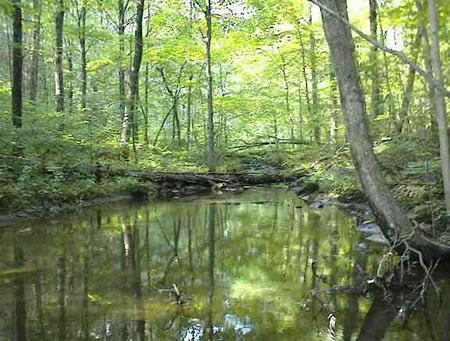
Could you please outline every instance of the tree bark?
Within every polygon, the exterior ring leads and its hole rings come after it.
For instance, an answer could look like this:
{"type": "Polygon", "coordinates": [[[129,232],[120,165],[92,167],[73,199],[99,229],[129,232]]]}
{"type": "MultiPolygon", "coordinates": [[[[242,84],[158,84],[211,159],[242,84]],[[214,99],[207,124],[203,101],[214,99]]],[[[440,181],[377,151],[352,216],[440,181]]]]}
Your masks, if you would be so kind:
{"type": "MultiPolygon", "coordinates": [[[[450,214],[450,163],[449,140],[447,130],[447,122],[446,103],[444,94],[438,90],[435,93],[436,111],[435,115],[438,127],[442,175],[444,186],[444,191],[447,214],[450,214]]],[[[438,32],[438,15],[435,0],[428,0],[428,17],[430,25],[431,44],[431,48],[430,52],[434,76],[442,88],[444,84],[444,78],[442,72],[438,32]]]]}
{"type": "Polygon", "coordinates": [[[20,0],[12,0],[13,10],[13,35],[12,58],[13,62],[12,71],[12,122],[14,127],[18,128],[22,128],[22,97],[23,75],[23,51],[22,34],[23,36],[22,27],[22,12],[20,0]]]}
{"type": "Polygon", "coordinates": [[[57,12],[55,18],[55,33],[56,37],[55,46],[55,91],[56,111],[61,113],[64,112],[64,92],[63,69],[63,36],[64,14],[64,0],[56,0],[57,12]]]}
{"type": "Polygon", "coordinates": [[[32,104],[35,105],[37,104],[38,78],[39,72],[40,46],[40,40],[41,18],[42,6],[39,0],[33,0],[33,10],[36,11],[34,17],[33,40],[33,46],[31,59],[31,63],[29,91],[29,97],[32,104]]]}
{"type": "Polygon", "coordinates": [[[206,44],[205,52],[207,73],[208,93],[207,99],[208,111],[207,123],[208,131],[207,156],[207,164],[210,171],[214,171],[216,167],[215,152],[214,133],[213,88],[213,78],[211,64],[211,52],[212,30],[211,0],[206,0],[206,6],[205,17],[207,25],[207,31],[205,40],[206,44]]]}

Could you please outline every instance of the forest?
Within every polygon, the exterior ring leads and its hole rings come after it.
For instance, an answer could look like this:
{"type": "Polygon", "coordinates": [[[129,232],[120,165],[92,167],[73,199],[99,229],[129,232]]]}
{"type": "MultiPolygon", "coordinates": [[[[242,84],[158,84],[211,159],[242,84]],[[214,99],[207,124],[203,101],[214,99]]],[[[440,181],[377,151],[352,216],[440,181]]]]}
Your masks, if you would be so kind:
{"type": "MultiPolygon", "coordinates": [[[[100,267],[92,242],[100,237],[100,226],[110,226],[105,238],[124,247],[122,255],[106,252],[120,261],[122,271],[127,273],[135,310],[149,312],[139,304],[143,296],[140,280],[147,277],[149,294],[154,291],[175,293],[177,306],[182,301],[179,289],[204,291],[202,316],[205,322],[204,337],[215,339],[213,317],[214,279],[218,272],[224,291],[228,258],[227,218],[244,227],[238,206],[264,205],[265,210],[248,210],[273,222],[272,232],[287,225],[272,206],[288,204],[299,209],[324,209],[324,218],[314,218],[314,213],[299,216],[287,209],[279,209],[310,229],[313,218],[328,228],[336,239],[323,251],[314,232],[288,232],[287,255],[275,255],[284,270],[277,275],[295,285],[294,274],[304,278],[305,292],[316,292],[323,277],[338,286],[337,274],[345,274],[348,287],[358,282],[352,269],[331,260],[348,252],[356,267],[385,275],[385,262],[400,264],[403,279],[405,263],[416,263],[424,274],[419,297],[412,293],[412,312],[429,286],[436,286],[430,275],[440,263],[450,258],[450,150],[447,118],[449,35],[450,8],[445,0],[0,0],[0,141],[0,227],[57,218],[62,214],[92,212],[98,207],[129,199],[167,200],[175,206],[152,215],[154,209],[123,206],[125,213],[88,213],[89,221],[69,223],[56,238],[56,287],[46,293],[55,297],[61,329],[45,337],[42,301],[36,306],[31,331],[25,327],[25,282],[11,270],[0,271],[0,282],[16,286],[14,325],[17,340],[25,340],[28,333],[38,339],[70,339],[66,321],[67,273],[81,276],[82,297],[84,317],[80,329],[72,329],[72,339],[94,340],[88,317],[88,301],[106,308],[105,297],[88,292],[89,263],[100,267]],[[337,220],[351,224],[328,206],[343,208],[360,229],[378,227],[386,248],[384,256],[355,258],[352,252],[363,247],[353,238],[338,237],[337,220]],[[271,184],[275,195],[281,185],[303,200],[303,204],[293,203],[280,194],[280,202],[272,202],[258,186],[271,184]],[[192,274],[196,267],[210,287],[196,287],[195,280],[179,279],[171,271],[188,271],[186,257],[192,274]],[[149,230],[158,229],[158,254],[150,255],[149,230]],[[321,253],[328,255],[331,268],[318,275],[317,260],[321,253]],[[298,259],[291,248],[291,233],[300,241],[298,259]],[[70,238],[80,238],[81,252],[67,246],[70,238]],[[195,202],[200,208],[178,208],[178,200],[195,202]],[[305,263],[305,274],[291,267],[291,262],[305,263]],[[214,245],[217,234],[224,251],[218,256],[214,245]],[[69,270],[69,258],[84,260],[69,270]],[[193,233],[203,224],[205,240],[193,233]],[[220,271],[214,268],[215,257],[224,262],[220,271]],[[232,195],[252,197],[235,203],[232,195]],[[187,244],[177,247],[183,233],[187,244]],[[139,235],[145,229],[145,242],[139,235]]],[[[116,339],[138,339],[174,339],[163,331],[179,328],[177,336],[187,332],[179,310],[167,328],[141,318],[115,327],[129,331],[116,339]]],[[[21,270],[29,256],[22,250],[32,240],[7,234],[0,245],[11,245],[12,265],[21,270]]],[[[395,316],[393,310],[377,332],[366,329],[374,315],[368,313],[357,340],[381,340],[395,316]]],[[[249,225],[248,230],[263,240],[245,252],[257,250],[274,235],[249,225]]],[[[323,310],[340,316],[338,306],[348,304],[335,299],[329,304],[318,298],[323,310]]],[[[355,329],[348,320],[341,339],[351,340],[355,329]]],[[[236,334],[243,308],[239,306],[232,316],[236,334]]],[[[432,332],[444,335],[449,322],[444,320],[441,330],[432,332]]],[[[244,250],[232,228],[233,243],[244,250]]],[[[410,339],[400,332],[393,340],[410,339]]],[[[334,330],[328,340],[337,339],[334,330]]],[[[271,339],[269,328],[264,339],[271,339]]]]}

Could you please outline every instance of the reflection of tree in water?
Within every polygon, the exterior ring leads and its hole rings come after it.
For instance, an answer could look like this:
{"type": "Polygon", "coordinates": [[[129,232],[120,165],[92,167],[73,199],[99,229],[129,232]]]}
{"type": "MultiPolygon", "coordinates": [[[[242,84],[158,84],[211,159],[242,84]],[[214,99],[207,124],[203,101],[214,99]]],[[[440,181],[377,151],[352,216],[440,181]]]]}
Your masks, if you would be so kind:
{"type": "Polygon", "coordinates": [[[330,302],[339,295],[348,294],[348,302],[345,308],[338,308],[338,315],[342,321],[343,329],[342,340],[354,340],[357,333],[357,341],[366,341],[391,340],[393,336],[388,332],[393,325],[400,330],[399,335],[404,335],[402,339],[396,336],[396,340],[410,340],[410,335],[416,333],[425,336],[424,340],[448,340],[449,336],[450,310],[450,303],[442,297],[444,293],[439,290],[434,281],[448,280],[450,272],[447,266],[441,266],[435,269],[430,278],[430,273],[426,273],[417,265],[405,272],[401,266],[383,276],[372,279],[364,278],[367,259],[363,254],[353,267],[351,287],[332,287],[323,290],[314,297],[321,304],[323,311],[336,306],[330,302]],[[368,296],[370,304],[359,329],[355,321],[359,313],[359,303],[368,296]],[[433,321],[430,312],[435,312],[440,309],[442,321],[433,321]],[[421,321],[421,331],[417,330],[417,316],[421,321]],[[411,326],[409,321],[413,321],[411,326]]]}
{"type": "Polygon", "coordinates": [[[413,338],[446,340],[450,299],[445,300],[446,286],[440,283],[443,297],[441,306],[432,289],[426,297],[426,307],[420,300],[405,320],[396,318],[401,307],[414,300],[412,287],[409,294],[405,289],[389,292],[391,301],[383,301],[385,291],[350,290],[364,287],[366,273],[374,274],[380,257],[377,252],[357,253],[356,246],[361,241],[346,216],[333,209],[313,210],[299,207],[298,202],[291,202],[284,190],[276,192],[262,190],[254,197],[251,192],[236,205],[236,199],[218,199],[190,202],[164,202],[143,206],[123,206],[93,210],[62,224],[33,226],[24,233],[0,231],[0,247],[5,252],[0,264],[5,269],[20,267],[20,250],[22,250],[25,269],[20,270],[21,277],[0,277],[0,338],[13,339],[11,335],[19,336],[15,328],[21,326],[26,330],[27,340],[66,339],[121,341],[126,340],[240,340],[325,340],[328,312],[334,312],[337,319],[338,340],[374,340],[384,333],[386,339],[409,340],[413,338]],[[18,313],[24,306],[25,317],[22,322],[18,313]],[[24,295],[23,306],[20,299],[22,291],[24,295]],[[379,329],[369,328],[374,323],[379,329]]]}

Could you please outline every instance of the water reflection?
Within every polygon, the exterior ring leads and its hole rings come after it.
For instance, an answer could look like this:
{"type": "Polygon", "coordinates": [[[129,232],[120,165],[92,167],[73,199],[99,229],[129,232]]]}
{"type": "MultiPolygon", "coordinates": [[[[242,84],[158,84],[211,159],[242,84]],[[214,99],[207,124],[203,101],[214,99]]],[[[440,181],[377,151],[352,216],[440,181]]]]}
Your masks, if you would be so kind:
{"type": "Polygon", "coordinates": [[[84,211],[80,214],[0,230],[0,340],[273,340],[325,340],[328,334],[327,315],[333,311],[337,320],[337,339],[346,340],[448,340],[450,309],[445,282],[440,283],[441,301],[432,289],[426,296],[425,302],[418,301],[409,312],[410,303],[416,301],[418,290],[411,284],[411,292],[400,291],[385,300],[386,293],[382,291],[364,295],[350,289],[360,287],[367,274],[374,274],[382,251],[375,247],[369,252],[359,252],[357,247],[361,237],[355,230],[350,219],[341,212],[332,208],[311,211],[284,189],[271,188],[251,190],[236,196],[219,196],[201,199],[151,203],[142,205],[120,204],[84,211]]]}

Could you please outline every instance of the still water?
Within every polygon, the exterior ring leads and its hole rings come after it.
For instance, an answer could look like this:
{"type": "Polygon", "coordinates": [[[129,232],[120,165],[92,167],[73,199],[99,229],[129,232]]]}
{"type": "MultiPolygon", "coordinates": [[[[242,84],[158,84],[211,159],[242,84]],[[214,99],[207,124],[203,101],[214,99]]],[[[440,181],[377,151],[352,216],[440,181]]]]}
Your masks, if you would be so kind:
{"type": "Polygon", "coordinates": [[[119,203],[88,209],[76,214],[0,229],[0,340],[184,340],[333,340],[357,340],[393,340],[447,340],[450,315],[450,306],[446,282],[437,282],[441,289],[441,300],[433,289],[416,303],[418,289],[391,293],[361,293],[361,285],[368,278],[375,276],[379,262],[385,251],[382,247],[364,244],[350,217],[336,208],[311,209],[284,188],[258,188],[234,195],[223,194],[189,200],[157,201],[142,204],[119,203]],[[334,333],[330,330],[328,318],[331,312],[336,320],[334,333]]]}

